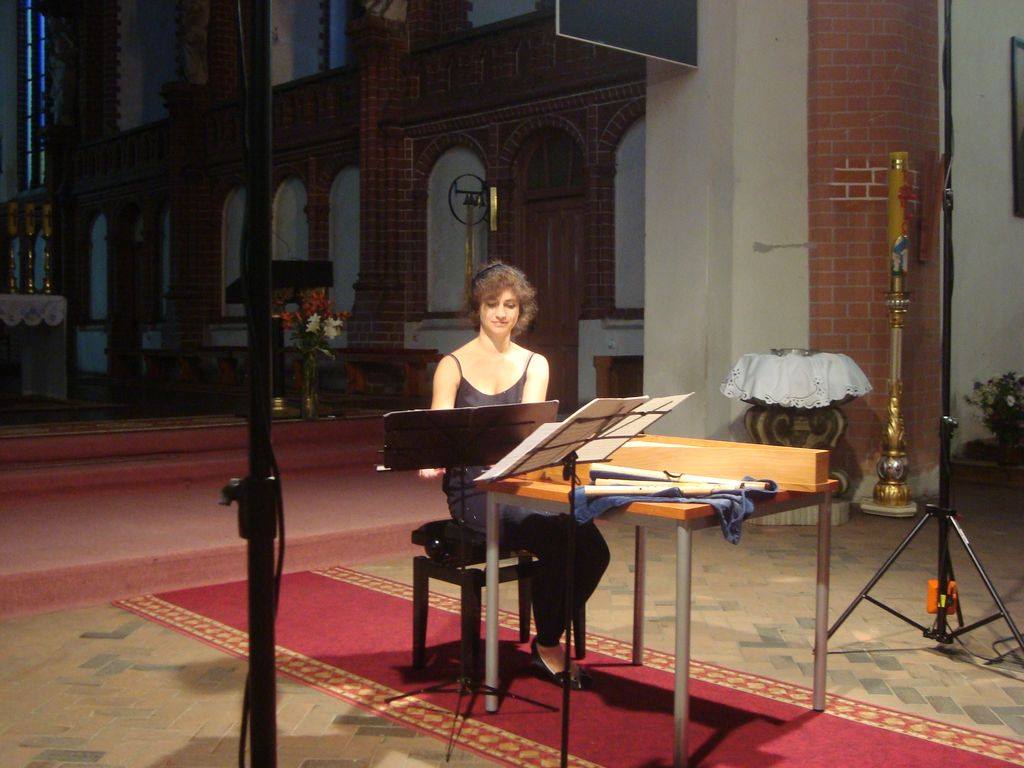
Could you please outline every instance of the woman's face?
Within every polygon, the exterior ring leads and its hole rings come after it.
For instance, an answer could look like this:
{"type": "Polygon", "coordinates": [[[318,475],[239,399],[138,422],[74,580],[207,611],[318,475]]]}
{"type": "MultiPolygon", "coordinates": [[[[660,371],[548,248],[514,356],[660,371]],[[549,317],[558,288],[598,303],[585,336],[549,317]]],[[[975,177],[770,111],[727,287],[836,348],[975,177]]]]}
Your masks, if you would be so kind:
{"type": "Polygon", "coordinates": [[[519,299],[512,290],[506,288],[498,295],[487,298],[480,305],[480,325],[490,333],[498,335],[509,334],[516,325],[519,317],[520,307],[519,299]]]}

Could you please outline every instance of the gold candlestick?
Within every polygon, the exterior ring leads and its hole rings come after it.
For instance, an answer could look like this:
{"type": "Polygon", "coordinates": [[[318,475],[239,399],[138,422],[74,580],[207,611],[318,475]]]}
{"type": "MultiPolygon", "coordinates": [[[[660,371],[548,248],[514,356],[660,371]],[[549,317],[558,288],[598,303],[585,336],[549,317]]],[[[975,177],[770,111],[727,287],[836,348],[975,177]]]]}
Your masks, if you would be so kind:
{"type": "Polygon", "coordinates": [[[35,233],[35,203],[27,203],[25,207],[25,229],[27,237],[26,271],[24,283],[26,293],[31,294],[35,294],[34,271],[34,244],[33,237],[35,233]]]}
{"type": "Polygon", "coordinates": [[[881,444],[881,455],[876,464],[876,469],[879,479],[873,490],[873,502],[862,502],[861,506],[864,512],[894,517],[908,517],[916,513],[906,481],[908,474],[908,461],[901,404],[903,387],[901,375],[902,339],[905,316],[910,302],[909,295],[904,291],[909,247],[909,213],[906,205],[914,196],[906,182],[907,152],[892,152],[890,158],[888,209],[888,230],[890,289],[886,296],[886,305],[889,311],[890,337],[890,371],[886,429],[881,444]]]}
{"type": "Polygon", "coordinates": [[[44,261],[44,274],[42,292],[46,295],[51,295],[53,292],[52,275],[52,255],[50,242],[48,238],[45,242],[43,257],[44,261]]]}
{"type": "Polygon", "coordinates": [[[7,206],[7,228],[9,239],[7,293],[15,293],[19,290],[16,277],[17,257],[17,252],[15,241],[18,229],[18,216],[17,203],[11,202],[7,206]]]}
{"type": "Polygon", "coordinates": [[[49,202],[43,205],[42,222],[42,232],[45,239],[44,254],[44,270],[43,293],[49,295],[53,293],[52,272],[52,251],[51,247],[52,227],[52,206],[49,202]]]}

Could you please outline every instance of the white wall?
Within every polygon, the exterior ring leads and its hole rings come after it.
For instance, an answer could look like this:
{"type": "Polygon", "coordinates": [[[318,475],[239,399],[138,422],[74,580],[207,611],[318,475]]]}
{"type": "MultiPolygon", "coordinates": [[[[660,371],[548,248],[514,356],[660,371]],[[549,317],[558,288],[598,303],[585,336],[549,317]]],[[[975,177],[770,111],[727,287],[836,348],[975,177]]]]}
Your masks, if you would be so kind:
{"type": "Polygon", "coordinates": [[[530,13],[536,10],[536,0],[473,0],[468,16],[471,26],[478,27],[493,23],[520,15],[530,13]]]}
{"type": "Polygon", "coordinates": [[[615,233],[615,306],[619,308],[642,308],[644,304],[644,252],[645,120],[639,119],[623,135],[616,152],[614,219],[615,233]]]}
{"type": "MultiPolygon", "coordinates": [[[[17,99],[12,97],[17,91],[16,3],[9,0],[0,4],[0,94],[4,95],[0,100],[0,143],[2,147],[0,158],[0,199],[7,200],[17,195],[17,99]]],[[[6,228],[6,217],[3,224],[6,228]]]]}
{"type": "Polygon", "coordinates": [[[631,356],[644,354],[644,321],[640,319],[625,320],[607,318],[603,319],[581,321],[579,325],[579,352],[578,395],[580,402],[586,402],[596,397],[596,372],[593,362],[595,356],[631,356]]]}
{"type": "Polygon", "coordinates": [[[330,256],[333,266],[333,276],[334,286],[332,290],[335,309],[339,311],[352,311],[355,295],[354,285],[358,277],[360,260],[360,216],[359,171],[357,166],[350,166],[341,170],[332,183],[329,200],[329,222],[330,256]]]}
{"type": "Polygon", "coordinates": [[[224,292],[227,286],[241,276],[241,242],[246,200],[246,188],[237,186],[226,197],[222,213],[222,282],[221,286],[222,314],[227,317],[243,317],[245,313],[243,304],[227,304],[224,300],[224,292]]]}
{"type": "Polygon", "coordinates": [[[108,364],[106,350],[108,339],[106,329],[101,327],[78,327],[75,332],[76,369],[81,372],[106,374],[108,370],[108,364]]]}
{"type": "MultiPolygon", "coordinates": [[[[733,166],[734,170],[732,280],[733,319],[729,367],[720,371],[719,383],[741,354],[785,347],[809,346],[809,316],[807,110],[808,41],[806,3],[801,0],[781,0],[768,4],[752,0],[739,2],[736,47],[733,166]]],[[[747,410],[747,405],[733,400],[732,414],[735,418],[747,410]]]]}
{"type": "Polygon", "coordinates": [[[275,2],[272,8],[272,24],[271,75],[274,86],[313,74],[319,70],[319,60],[322,43],[319,38],[321,18],[320,0],[290,0],[286,2],[275,2]]]}
{"type": "Polygon", "coordinates": [[[660,423],[658,429],[675,434],[729,437],[735,406],[717,391],[720,383],[742,352],[776,346],[785,338],[797,346],[806,345],[808,307],[806,250],[788,245],[806,243],[806,3],[802,0],[778,0],[769,4],[750,0],[702,0],[699,5],[699,69],[691,70],[656,61],[648,62],[646,164],[645,392],[653,396],[694,390],[696,396],[660,423]],[[763,277],[766,269],[778,272],[766,291],[763,277]]]}
{"type": "Polygon", "coordinates": [[[125,130],[166,117],[167,111],[160,90],[165,83],[177,79],[175,49],[176,3],[147,0],[120,0],[119,73],[119,128],[125,130]]]}
{"type": "MultiPolygon", "coordinates": [[[[428,310],[434,312],[446,312],[459,311],[465,307],[464,294],[466,227],[452,215],[449,205],[449,187],[456,178],[464,174],[474,174],[486,181],[483,163],[475,153],[464,147],[456,147],[444,153],[437,161],[431,171],[428,182],[427,215],[428,265],[428,310]]],[[[474,227],[474,260],[477,265],[485,263],[487,252],[487,225],[485,220],[474,227]]],[[[459,184],[460,188],[479,189],[479,182],[471,178],[463,178],[459,184]]],[[[466,218],[465,207],[457,204],[456,210],[461,217],[466,218]]]]}
{"type": "Polygon", "coordinates": [[[276,260],[308,260],[308,221],[306,209],[307,197],[305,187],[301,180],[293,176],[285,179],[278,188],[273,201],[272,242],[272,257],[276,260]]]}
{"type": "Polygon", "coordinates": [[[1024,345],[1021,341],[1021,330],[1024,326],[1024,219],[1013,216],[1010,83],[1010,36],[1024,37],[1024,4],[1018,0],[955,0],[952,13],[952,103],[955,135],[953,177],[955,201],[953,216],[955,279],[951,324],[951,413],[961,421],[955,443],[989,436],[976,411],[963,401],[975,380],[984,380],[1012,369],[1024,376],[1024,345]]]}
{"type": "Polygon", "coordinates": [[[93,222],[90,233],[89,276],[89,320],[106,320],[108,308],[108,227],[106,217],[100,213],[93,222]]]}
{"type": "Polygon", "coordinates": [[[468,318],[432,318],[421,321],[406,323],[404,331],[404,346],[409,348],[422,349],[435,349],[444,354],[451,352],[473,339],[476,332],[468,318]]]}

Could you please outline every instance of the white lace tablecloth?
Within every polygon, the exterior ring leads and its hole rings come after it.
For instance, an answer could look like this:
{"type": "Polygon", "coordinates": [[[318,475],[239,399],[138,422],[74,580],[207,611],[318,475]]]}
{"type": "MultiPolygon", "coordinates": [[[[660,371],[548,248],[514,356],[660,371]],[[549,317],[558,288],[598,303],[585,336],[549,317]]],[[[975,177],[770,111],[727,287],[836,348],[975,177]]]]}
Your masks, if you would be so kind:
{"type": "Polygon", "coordinates": [[[44,323],[50,326],[57,326],[65,319],[67,303],[65,296],[34,294],[0,294],[0,320],[9,327],[23,324],[34,326],[44,323]]]}
{"type": "Polygon", "coordinates": [[[743,355],[732,369],[720,387],[721,393],[731,398],[761,404],[801,408],[818,408],[845,401],[870,392],[872,388],[865,374],[851,358],[844,354],[820,352],[791,351],[785,354],[771,353],[748,353],[743,355]]]}
{"type": "Polygon", "coordinates": [[[11,332],[18,340],[21,356],[22,394],[64,399],[67,395],[66,348],[66,297],[53,295],[0,294],[0,321],[11,328],[11,332]]]}

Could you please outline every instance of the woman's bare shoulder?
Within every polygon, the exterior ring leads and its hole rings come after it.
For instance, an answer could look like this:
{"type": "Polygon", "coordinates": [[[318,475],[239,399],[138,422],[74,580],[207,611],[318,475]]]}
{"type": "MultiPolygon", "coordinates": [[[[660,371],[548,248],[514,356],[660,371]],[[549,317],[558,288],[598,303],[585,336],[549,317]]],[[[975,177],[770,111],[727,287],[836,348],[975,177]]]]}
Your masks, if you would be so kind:
{"type": "Polygon", "coordinates": [[[476,338],[474,338],[451,352],[447,357],[456,357],[461,361],[468,360],[478,354],[478,346],[476,338]]]}
{"type": "Polygon", "coordinates": [[[547,370],[548,364],[547,360],[543,354],[528,349],[517,345],[517,354],[520,354],[524,364],[528,362],[531,370],[535,366],[539,366],[547,370]]]}

